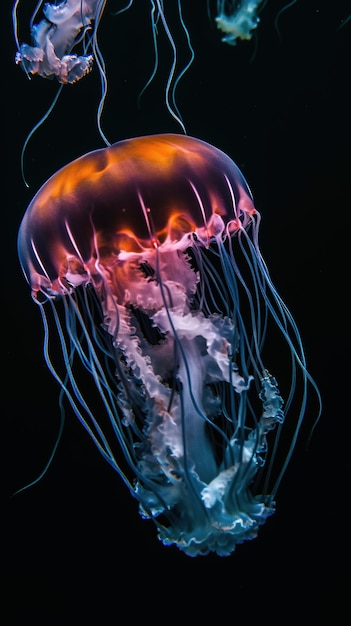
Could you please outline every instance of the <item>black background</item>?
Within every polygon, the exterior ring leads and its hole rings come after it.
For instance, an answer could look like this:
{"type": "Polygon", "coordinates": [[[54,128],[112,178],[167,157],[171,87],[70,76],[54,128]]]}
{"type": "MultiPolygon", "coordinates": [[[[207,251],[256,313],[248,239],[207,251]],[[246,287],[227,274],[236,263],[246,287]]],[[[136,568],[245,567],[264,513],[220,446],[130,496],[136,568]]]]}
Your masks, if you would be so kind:
{"type": "MultiPolygon", "coordinates": [[[[153,523],[141,520],[135,503],[111,469],[107,466],[73,415],[68,414],[61,443],[46,476],[35,486],[11,498],[11,494],[38,476],[51,452],[59,429],[58,390],[43,361],[41,320],[19,268],[16,249],[17,229],[28,203],[41,184],[61,166],[89,150],[103,146],[96,128],[95,115],[100,89],[97,69],[76,85],[65,88],[53,113],[31,140],[25,156],[25,169],[30,188],[26,189],[20,176],[20,153],[26,135],[46,111],[57,88],[57,81],[29,80],[13,62],[15,47],[11,31],[11,2],[2,3],[3,70],[2,74],[3,184],[2,218],[3,286],[1,291],[3,386],[3,514],[8,524],[3,532],[2,587],[7,599],[3,624],[61,624],[64,619],[102,624],[124,620],[202,620],[284,623],[288,619],[308,619],[310,624],[347,624],[347,603],[350,584],[348,507],[350,467],[349,328],[350,243],[349,239],[350,189],[350,22],[340,29],[349,12],[348,2],[298,1],[281,15],[278,35],[273,23],[283,2],[267,0],[254,40],[231,47],[221,43],[219,34],[207,16],[206,1],[183,2],[184,17],[191,34],[196,59],[177,89],[177,101],[188,133],[217,145],[235,160],[247,178],[262,218],[261,247],[278,290],[292,311],[303,336],[310,371],[318,383],[323,399],[323,413],[307,452],[306,442],[317,408],[312,400],[297,448],[277,498],[277,512],[260,531],[257,539],[239,546],[229,558],[210,556],[192,559],[158,541],[153,523]]],[[[162,39],[160,73],[137,106],[138,95],[152,70],[152,42],[148,18],[149,2],[138,0],[128,12],[114,17],[110,13],[121,5],[109,1],[99,29],[99,41],[107,66],[110,90],[103,118],[104,131],[111,141],[144,134],[181,131],[163,105],[170,49],[162,39]]],[[[176,3],[166,0],[171,28],[173,23],[181,62],[185,48],[172,13],[176,3]]],[[[21,38],[28,40],[26,6],[21,11],[21,38]]]]}

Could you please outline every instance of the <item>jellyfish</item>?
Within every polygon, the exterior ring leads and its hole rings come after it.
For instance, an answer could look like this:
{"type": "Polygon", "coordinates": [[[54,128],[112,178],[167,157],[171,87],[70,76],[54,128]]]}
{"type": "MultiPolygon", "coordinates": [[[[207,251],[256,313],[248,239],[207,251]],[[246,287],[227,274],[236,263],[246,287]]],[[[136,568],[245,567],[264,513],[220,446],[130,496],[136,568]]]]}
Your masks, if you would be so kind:
{"type": "Polygon", "coordinates": [[[15,1],[13,14],[14,28],[17,51],[15,57],[16,63],[21,65],[28,75],[38,75],[44,78],[52,78],[54,75],[61,84],[75,83],[91,71],[94,58],[99,55],[96,35],[96,31],[107,0],[63,0],[54,4],[39,2],[30,21],[30,30],[32,45],[24,43],[20,44],[18,38],[17,9],[18,11],[19,0],[15,1]],[[36,24],[35,21],[42,6],[43,18],[36,24]],[[82,49],[82,55],[71,51],[80,45],[82,49]]]}
{"type": "Polygon", "coordinates": [[[191,557],[213,552],[223,557],[231,554],[239,543],[256,537],[258,529],[275,510],[275,496],[294,449],[306,408],[309,377],[299,331],[290,313],[275,289],[260,251],[258,237],[260,216],[245,178],[231,158],[213,145],[187,135],[165,134],[128,139],[84,155],[56,172],[36,194],[23,217],[18,236],[19,259],[35,303],[40,307],[44,328],[44,356],[68,403],[106,461],[112,466],[137,502],[141,517],[154,521],[159,539],[166,545],[174,545],[191,557]],[[285,351],[291,368],[286,378],[287,397],[283,401],[275,372],[270,372],[271,354],[285,351]],[[292,434],[281,451],[278,445],[281,429],[288,420],[292,434]]]}
{"type": "Polygon", "coordinates": [[[217,15],[215,19],[217,26],[224,34],[222,41],[232,46],[236,45],[238,40],[250,40],[252,37],[252,33],[257,27],[259,23],[258,10],[264,0],[217,0],[217,15]]]}

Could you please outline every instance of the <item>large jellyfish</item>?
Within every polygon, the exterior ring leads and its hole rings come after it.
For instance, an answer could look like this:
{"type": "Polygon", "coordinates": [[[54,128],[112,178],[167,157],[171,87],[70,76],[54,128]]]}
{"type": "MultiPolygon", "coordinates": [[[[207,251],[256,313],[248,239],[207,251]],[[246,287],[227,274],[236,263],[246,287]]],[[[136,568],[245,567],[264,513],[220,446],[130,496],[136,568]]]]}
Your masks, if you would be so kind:
{"type": "Polygon", "coordinates": [[[258,528],[275,509],[275,494],[288,465],[304,415],[308,380],[302,344],[295,322],[275,289],[259,249],[258,235],[260,219],[245,179],[233,161],[219,149],[189,136],[165,134],[126,140],[82,156],[53,175],[36,194],[25,214],[19,232],[19,254],[23,271],[42,314],[45,332],[44,351],[46,362],[76,414],[105,459],[114,468],[139,504],[140,515],[155,522],[160,540],[166,545],[173,544],[190,556],[208,554],[229,555],[240,542],[256,537],[258,528]],[[282,354],[285,349],[291,369],[284,377],[285,403],[270,365],[273,353],[282,354]],[[281,449],[274,441],[287,421],[291,438],[283,437],[281,449]],[[50,341],[55,331],[60,341],[50,341]]]}

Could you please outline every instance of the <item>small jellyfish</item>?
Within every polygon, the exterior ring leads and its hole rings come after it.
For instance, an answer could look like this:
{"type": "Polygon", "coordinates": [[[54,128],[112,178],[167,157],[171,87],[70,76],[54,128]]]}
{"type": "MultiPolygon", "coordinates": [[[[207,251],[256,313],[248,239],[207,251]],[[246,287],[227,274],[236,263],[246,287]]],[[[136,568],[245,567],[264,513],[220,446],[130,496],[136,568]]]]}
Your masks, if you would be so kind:
{"type": "MultiPolygon", "coordinates": [[[[17,64],[21,64],[27,73],[48,78],[55,76],[60,83],[75,83],[91,71],[94,56],[93,52],[96,44],[92,22],[98,23],[105,4],[103,0],[64,0],[56,4],[45,3],[42,9],[44,17],[38,24],[33,23],[41,3],[40,2],[31,21],[30,29],[32,40],[32,45],[17,43],[18,50],[15,59],[17,64]],[[80,43],[85,53],[79,55],[70,51],[80,43]]],[[[16,17],[15,18],[15,34],[17,30],[16,17]]],[[[16,16],[17,3],[16,1],[14,15],[16,16]]]]}
{"type": "Polygon", "coordinates": [[[222,41],[231,45],[235,46],[238,40],[250,40],[252,37],[252,31],[256,29],[259,23],[258,10],[263,0],[229,0],[217,0],[217,11],[218,15],[215,19],[217,26],[224,34],[222,41]]]}

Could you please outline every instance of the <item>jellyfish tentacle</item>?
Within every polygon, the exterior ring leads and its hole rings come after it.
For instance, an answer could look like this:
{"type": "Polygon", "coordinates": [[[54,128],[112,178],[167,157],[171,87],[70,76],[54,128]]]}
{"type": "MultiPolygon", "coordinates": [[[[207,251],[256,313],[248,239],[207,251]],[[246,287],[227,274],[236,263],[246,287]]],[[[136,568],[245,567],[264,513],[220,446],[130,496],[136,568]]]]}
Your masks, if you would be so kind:
{"type": "Polygon", "coordinates": [[[278,12],[275,18],[274,22],[274,26],[278,36],[279,43],[281,44],[282,40],[280,31],[279,26],[279,21],[283,13],[297,3],[297,0],[291,0],[291,1],[284,5],[278,12]]]}
{"type": "Polygon", "coordinates": [[[141,101],[142,97],[155,77],[157,72],[159,61],[158,51],[157,32],[157,27],[156,25],[158,17],[158,14],[156,10],[156,4],[154,0],[151,0],[151,10],[150,14],[151,24],[151,29],[153,41],[154,59],[154,63],[152,71],[147,81],[138,96],[138,106],[140,106],[141,101]]]}
{"type": "Polygon", "coordinates": [[[177,50],[176,45],[166,19],[163,8],[163,3],[159,0],[155,0],[156,2],[158,13],[161,19],[164,29],[172,50],[172,61],[171,66],[166,84],[165,93],[166,105],[168,110],[171,115],[181,127],[184,133],[186,133],[186,129],[175,101],[175,92],[174,79],[177,62],[177,50]]]}

